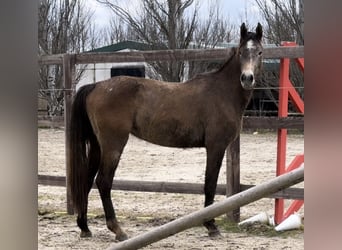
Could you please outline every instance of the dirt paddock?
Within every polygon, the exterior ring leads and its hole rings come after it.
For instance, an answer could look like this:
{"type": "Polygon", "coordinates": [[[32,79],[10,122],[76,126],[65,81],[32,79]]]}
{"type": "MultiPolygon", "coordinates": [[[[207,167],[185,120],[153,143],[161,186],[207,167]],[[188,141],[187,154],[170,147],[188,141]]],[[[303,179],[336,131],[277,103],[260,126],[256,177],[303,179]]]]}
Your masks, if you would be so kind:
{"type": "MultiPolygon", "coordinates": [[[[94,237],[85,239],[79,237],[80,232],[75,221],[75,215],[66,215],[66,188],[38,185],[38,249],[105,249],[115,242],[115,237],[106,227],[101,203],[97,189],[93,189],[90,194],[88,211],[90,228],[94,237]]],[[[147,143],[131,136],[121,158],[115,178],[122,180],[164,181],[179,182],[203,183],[206,157],[204,149],[179,149],[162,147],[147,143]]],[[[234,224],[225,222],[225,215],[217,219],[222,234],[220,238],[210,239],[204,227],[195,227],[148,246],[143,249],[300,249],[304,249],[304,230],[300,229],[287,232],[276,232],[270,227],[259,227],[247,230],[239,228],[234,224]]],[[[112,197],[117,215],[123,227],[130,237],[137,235],[184,215],[202,208],[204,199],[201,195],[131,192],[113,190],[112,197]]],[[[241,184],[258,184],[275,176],[276,153],[277,139],[275,133],[242,133],[241,138],[241,184]]],[[[38,174],[65,176],[65,163],[64,130],[60,129],[38,129],[38,174]]],[[[241,220],[266,210],[269,215],[274,215],[274,200],[265,198],[241,208],[241,220]]],[[[289,135],[287,153],[287,164],[291,161],[295,155],[304,152],[304,135],[300,134],[289,135]]],[[[224,158],[219,179],[219,183],[225,184],[226,163],[224,158]]],[[[222,200],[225,196],[216,196],[216,201],[222,200]]],[[[297,187],[304,187],[304,183],[299,183],[297,187]]],[[[298,212],[304,215],[304,207],[298,212]]]]}

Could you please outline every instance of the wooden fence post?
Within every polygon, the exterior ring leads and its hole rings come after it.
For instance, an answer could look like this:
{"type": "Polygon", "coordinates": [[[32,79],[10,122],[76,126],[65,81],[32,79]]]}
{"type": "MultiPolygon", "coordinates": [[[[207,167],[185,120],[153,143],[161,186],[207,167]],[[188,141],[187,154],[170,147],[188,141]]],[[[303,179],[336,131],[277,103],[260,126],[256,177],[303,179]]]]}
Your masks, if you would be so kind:
{"type": "Polygon", "coordinates": [[[68,214],[72,215],[74,213],[70,190],[68,183],[68,175],[70,163],[70,153],[68,145],[69,145],[70,132],[69,127],[70,117],[71,113],[70,110],[71,106],[72,96],[73,83],[75,79],[75,55],[65,54],[63,56],[63,69],[64,91],[64,116],[65,136],[65,140],[66,174],[66,190],[67,210],[68,214]]]}
{"type": "MultiPolygon", "coordinates": [[[[226,153],[226,160],[227,158],[226,167],[226,196],[228,197],[240,192],[240,136],[238,136],[232,144],[227,148],[226,153]]],[[[228,219],[234,222],[238,222],[240,219],[240,208],[237,208],[233,210],[228,212],[227,215],[228,219]]]]}

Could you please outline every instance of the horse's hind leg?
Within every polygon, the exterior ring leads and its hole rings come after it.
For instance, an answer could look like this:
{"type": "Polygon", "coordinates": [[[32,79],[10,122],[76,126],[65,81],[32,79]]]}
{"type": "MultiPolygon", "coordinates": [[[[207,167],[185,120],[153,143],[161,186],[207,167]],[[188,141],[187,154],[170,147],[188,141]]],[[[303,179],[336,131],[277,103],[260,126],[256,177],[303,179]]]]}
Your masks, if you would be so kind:
{"type": "Polygon", "coordinates": [[[98,174],[96,178],[96,183],[99,190],[105,214],[106,222],[108,229],[116,234],[116,239],[120,241],[126,240],[128,238],[125,232],[121,228],[116,218],[115,212],[111,198],[111,190],[114,174],[120,159],[121,154],[124,147],[126,143],[128,138],[128,133],[127,136],[121,139],[117,138],[107,138],[107,143],[101,144],[102,150],[102,163],[99,170],[98,174]]]}
{"type": "MultiPolygon", "coordinates": [[[[89,196],[89,193],[92,187],[94,180],[96,174],[99,168],[101,153],[97,140],[94,135],[94,137],[90,139],[93,141],[89,144],[91,144],[91,148],[89,150],[89,162],[88,169],[89,167],[88,178],[88,184],[87,189],[88,187],[87,193],[89,196]]],[[[91,232],[88,227],[87,220],[87,215],[88,197],[87,198],[87,202],[80,213],[78,214],[77,221],[77,225],[80,227],[81,231],[80,237],[90,237],[92,236],[91,232]]]]}
{"type": "MultiPolygon", "coordinates": [[[[211,205],[214,201],[215,194],[216,190],[218,177],[225,150],[225,147],[218,147],[217,145],[214,147],[207,147],[207,163],[205,175],[205,183],[204,187],[205,197],[205,207],[211,205]]],[[[221,235],[215,223],[215,219],[207,221],[203,224],[208,230],[209,236],[214,236],[221,235]]]]}

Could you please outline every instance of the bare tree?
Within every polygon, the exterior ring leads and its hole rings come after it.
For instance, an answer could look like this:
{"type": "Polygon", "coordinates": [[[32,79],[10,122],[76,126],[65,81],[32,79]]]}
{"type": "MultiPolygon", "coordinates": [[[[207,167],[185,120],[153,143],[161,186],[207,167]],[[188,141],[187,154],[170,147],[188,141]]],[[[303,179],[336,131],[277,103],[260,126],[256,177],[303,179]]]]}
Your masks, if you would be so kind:
{"type": "MultiPolygon", "coordinates": [[[[187,8],[192,4],[194,0],[184,0],[186,1],[176,0],[159,1],[151,0],[143,0],[141,12],[136,16],[133,15],[127,10],[112,1],[106,0],[98,0],[98,2],[105,4],[130,27],[135,34],[136,39],[151,45],[151,49],[161,48],[166,49],[183,49],[188,47],[195,27],[197,15],[197,9],[188,17],[184,14],[187,8]]],[[[157,72],[158,72],[163,76],[164,80],[173,81],[180,81],[183,76],[183,63],[172,61],[170,62],[158,62],[152,63],[157,72]]]]}
{"type": "Polygon", "coordinates": [[[265,38],[271,43],[279,45],[281,41],[296,41],[299,45],[304,45],[304,4],[303,0],[285,0],[281,1],[277,0],[255,0],[260,9],[268,28],[265,29],[265,38]]]}
{"type": "MultiPolygon", "coordinates": [[[[220,6],[217,4],[209,6],[209,13],[208,17],[205,17],[200,20],[198,20],[197,25],[194,31],[193,42],[192,48],[202,49],[213,48],[219,46],[223,46],[231,42],[233,39],[234,26],[230,23],[229,19],[222,16],[220,12],[220,6]]],[[[202,61],[199,62],[190,62],[189,71],[189,77],[192,77],[197,74],[203,72],[217,68],[222,64],[222,62],[214,61],[216,62],[202,61]]]]}
{"type": "MultiPolygon", "coordinates": [[[[94,27],[91,23],[91,19],[92,13],[86,9],[83,0],[77,0],[73,1],[65,0],[42,0],[39,5],[38,32],[38,47],[39,55],[49,54],[70,53],[78,53],[87,50],[92,46],[96,46],[94,40],[90,37],[94,32],[94,27]]],[[[62,70],[61,66],[54,65],[40,66],[39,77],[39,97],[47,100],[50,114],[55,115],[61,114],[63,110],[63,93],[62,70]]],[[[76,74],[76,81],[80,80],[83,70],[79,70],[76,74]]]]}
{"type": "Polygon", "coordinates": [[[298,5],[299,3],[299,22],[300,28],[299,26],[300,32],[298,32],[297,42],[302,45],[304,45],[304,0],[299,0],[298,5]]]}
{"type": "MultiPolygon", "coordinates": [[[[304,45],[304,0],[284,0],[280,1],[276,0],[256,0],[257,5],[258,5],[266,23],[264,30],[265,35],[264,36],[267,42],[279,45],[283,41],[296,41],[297,44],[304,45]]],[[[266,89],[265,92],[271,100],[273,100],[276,105],[277,95],[277,91],[271,90],[278,86],[278,82],[274,79],[279,79],[279,71],[276,70],[270,71],[264,73],[260,85],[266,89]],[[268,76],[272,75],[272,77],[268,76]]],[[[304,77],[302,73],[294,62],[291,62],[291,66],[290,70],[291,74],[290,78],[301,95],[304,99],[304,77]]]]}
{"type": "MultiPolygon", "coordinates": [[[[130,29],[129,34],[133,35],[132,39],[142,41],[151,46],[151,49],[186,49],[190,47],[197,47],[196,43],[207,44],[201,48],[209,47],[213,47],[219,42],[229,41],[229,26],[227,22],[219,18],[218,8],[211,8],[210,16],[204,21],[200,20],[198,16],[199,4],[193,0],[168,0],[164,1],[150,0],[141,0],[141,11],[135,14],[129,12],[129,10],[124,8],[115,2],[108,0],[96,0],[112,9],[115,15],[124,20],[127,25],[126,30],[130,29]]],[[[151,63],[155,70],[163,76],[164,80],[171,81],[180,81],[184,80],[184,62],[169,61],[171,62],[157,62],[151,63]]],[[[115,27],[113,30],[116,31],[115,27]]]]}
{"type": "Polygon", "coordinates": [[[106,45],[121,42],[127,40],[137,40],[139,39],[136,34],[136,33],[121,17],[116,15],[112,15],[108,26],[104,27],[101,32],[102,32],[102,35],[103,39],[102,43],[106,45]]]}

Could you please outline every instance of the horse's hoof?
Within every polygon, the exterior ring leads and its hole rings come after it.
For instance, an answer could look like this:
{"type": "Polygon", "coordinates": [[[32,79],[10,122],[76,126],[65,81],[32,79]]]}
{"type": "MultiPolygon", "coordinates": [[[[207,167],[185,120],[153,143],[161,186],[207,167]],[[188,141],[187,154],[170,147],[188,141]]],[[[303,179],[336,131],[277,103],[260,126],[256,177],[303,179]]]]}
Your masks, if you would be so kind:
{"type": "Polygon", "coordinates": [[[115,239],[118,241],[124,241],[128,239],[128,237],[126,233],[120,233],[122,234],[117,234],[115,239]]]}
{"type": "Polygon", "coordinates": [[[217,238],[222,236],[219,230],[217,229],[213,230],[208,231],[208,233],[209,237],[213,238],[217,238]]]}
{"type": "Polygon", "coordinates": [[[92,233],[89,231],[81,231],[80,237],[83,238],[87,238],[92,237],[92,233]]]}

